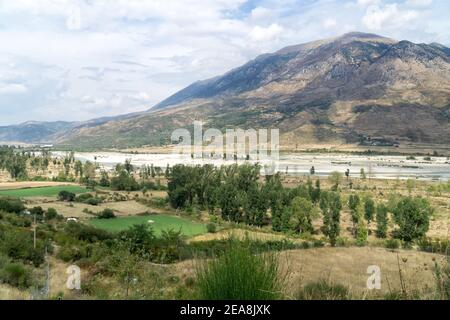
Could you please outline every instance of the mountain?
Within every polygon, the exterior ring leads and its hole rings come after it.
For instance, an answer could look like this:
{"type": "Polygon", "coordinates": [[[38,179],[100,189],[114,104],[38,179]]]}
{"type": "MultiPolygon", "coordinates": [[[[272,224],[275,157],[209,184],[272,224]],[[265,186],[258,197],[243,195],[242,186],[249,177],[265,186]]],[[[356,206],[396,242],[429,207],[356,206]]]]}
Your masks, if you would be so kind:
{"type": "Polygon", "coordinates": [[[74,123],[61,121],[53,122],[44,122],[30,121],[21,124],[9,126],[0,126],[0,143],[9,143],[13,142],[30,143],[43,143],[48,142],[51,136],[58,132],[65,131],[71,127],[74,123]]]}
{"type": "Polygon", "coordinates": [[[450,144],[450,49],[440,44],[417,44],[407,41],[399,41],[375,35],[355,32],[340,37],[287,47],[273,53],[263,55],[221,76],[195,83],[173,95],[146,112],[87,126],[76,127],[53,135],[52,139],[60,145],[87,147],[129,147],[167,143],[173,129],[191,126],[194,120],[203,120],[206,126],[222,129],[227,127],[254,128],[280,128],[281,146],[288,147],[310,144],[336,145],[345,144],[380,145],[413,144],[450,144]]]}

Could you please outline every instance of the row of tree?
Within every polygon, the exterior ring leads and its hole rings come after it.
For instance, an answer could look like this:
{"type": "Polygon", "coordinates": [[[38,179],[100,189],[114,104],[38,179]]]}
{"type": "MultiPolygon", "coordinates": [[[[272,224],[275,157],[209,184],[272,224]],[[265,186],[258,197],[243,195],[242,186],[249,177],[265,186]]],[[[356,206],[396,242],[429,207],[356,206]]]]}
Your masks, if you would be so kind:
{"type": "Polygon", "coordinates": [[[314,183],[310,180],[293,188],[288,188],[283,185],[279,174],[266,176],[263,180],[260,176],[260,166],[248,164],[224,166],[218,168],[211,165],[195,166],[175,165],[168,176],[168,195],[170,204],[176,209],[184,209],[194,206],[208,210],[211,214],[218,213],[226,221],[245,223],[250,225],[261,226],[271,224],[273,230],[280,232],[292,232],[300,234],[314,233],[313,221],[321,216],[323,221],[321,230],[329,239],[331,244],[335,245],[340,234],[342,210],[345,204],[350,209],[353,233],[358,243],[365,245],[372,223],[376,222],[376,236],[385,239],[388,235],[389,216],[392,215],[393,221],[398,227],[392,235],[407,242],[423,237],[428,229],[432,209],[428,201],[422,198],[398,197],[389,207],[382,203],[377,205],[373,199],[367,196],[361,197],[356,193],[349,196],[348,201],[344,201],[339,189],[335,185],[329,190],[322,190],[319,179],[314,183]]]}

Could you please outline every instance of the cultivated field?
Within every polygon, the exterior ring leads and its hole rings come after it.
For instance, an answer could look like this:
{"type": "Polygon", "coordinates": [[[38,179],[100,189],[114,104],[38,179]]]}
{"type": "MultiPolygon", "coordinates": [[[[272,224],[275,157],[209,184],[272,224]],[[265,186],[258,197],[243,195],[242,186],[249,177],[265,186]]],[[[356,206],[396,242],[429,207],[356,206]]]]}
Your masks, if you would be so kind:
{"type": "Polygon", "coordinates": [[[80,186],[74,185],[62,185],[58,186],[37,187],[17,189],[4,190],[0,190],[0,196],[4,196],[24,198],[31,197],[56,197],[60,191],[66,191],[71,192],[76,194],[83,193],[89,191],[85,188],[80,186]]]}
{"type": "Polygon", "coordinates": [[[206,233],[206,229],[205,225],[199,223],[195,223],[186,219],[174,216],[162,215],[152,215],[148,216],[144,216],[122,217],[114,219],[95,219],[89,220],[89,223],[95,227],[113,232],[118,232],[129,228],[137,224],[146,224],[152,228],[156,235],[160,235],[162,231],[166,230],[181,231],[184,235],[189,237],[201,234],[206,233]]]}
{"type": "Polygon", "coordinates": [[[97,214],[107,208],[113,210],[116,216],[126,216],[150,213],[158,213],[158,209],[153,209],[132,200],[128,201],[112,202],[102,203],[98,205],[94,206],[83,203],[75,203],[77,202],[70,203],[58,201],[48,201],[44,202],[39,199],[39,201],[28,201],[28,208],[39,206],[46,210],[49,208],[53,208],[57,210],[57,212],[65,217],[72,217],[86,219],[94,217],[97,214]]]}

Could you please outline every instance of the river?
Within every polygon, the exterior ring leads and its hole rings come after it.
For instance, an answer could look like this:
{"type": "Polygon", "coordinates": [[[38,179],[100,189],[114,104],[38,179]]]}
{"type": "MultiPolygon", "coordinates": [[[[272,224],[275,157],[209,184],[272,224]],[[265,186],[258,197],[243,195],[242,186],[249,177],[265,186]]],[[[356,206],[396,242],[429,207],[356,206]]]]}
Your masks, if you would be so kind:
{"type": "MultiPolygon", "coordinates": [[[[407,156],[389,156],[381,155],[371,156],[347,154],[303,153],[282,153],[279,157],[277,170],[292,175],[308,175],[312,166],[314,166],[316,176],[326,176],[335,170],[344,173],[348,168],[351,177],[359,177],[362,167],[368,177],[384,179],[416,179],[425,180],[448,181],[450,177],[450,161],[444,157],[432,157],[432,161],[426,161],[423,156],[407,160],[407,156]]],[[[193,159],[189,156],[174,154],[133,154],[109,152],[80,152],[75,154],[76,160],[96,162],[105,169],[112,169],[117,163],[124,163],[126,159],[131,159],[132,164],[137,167],[144,165],[152,165],[163,168],[181,163],[191,165],[213,164],[217,166],[236,163],[235,161],[216,158],[193,159]]],[[[65,152],[52,152],[58,156],[64,156],[65,152]]],[[[261,161],[262,165],[267,165],[269,161],[261,161]]],[[[240,159],[237,163],[244,163],[245,159],[240,159]]]]}

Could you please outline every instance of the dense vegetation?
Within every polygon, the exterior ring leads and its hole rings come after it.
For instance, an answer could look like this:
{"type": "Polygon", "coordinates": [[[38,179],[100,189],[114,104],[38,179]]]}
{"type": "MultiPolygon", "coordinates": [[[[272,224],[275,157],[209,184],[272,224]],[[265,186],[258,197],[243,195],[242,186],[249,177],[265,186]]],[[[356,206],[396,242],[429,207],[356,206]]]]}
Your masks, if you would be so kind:
{"type": "Polygon", "coordinates": [[[341,178],[339,173],[334,173],[330,178],[332,185],[331,190],[322,190],[319,179],[315,183],[311,180],[294,188],[288,188],[283,185],[279,174],[267,176],[263,179],[260,178],[260,166],[245,164],[240,166],[234,165],[217,168],[210,165],[192,167],[179,165],[173,167],[168,178],[168,195],[170,204],[175,208],[191,211],[194,206],[202,210],[208,210],[212,217],[218,215],[226,221],[256,226],[270,225],[274,231],[300,235],[306,238],[321,231],[328,239],[331,245],[336,245],[340,235],[341,212],[346,205],[351,213],[355,238],[360,245],[366,244],[371,224],[376,221],[376,235],[380,238],[387,238],[390,212],[397,227],[392,236],[406,242],[422,239],[428,230],[430,218],[433,211],[428,201],[422,198],[404,197],[397,197],[391,201],[389,209],[384,203],[376,204],[372,198],[365,196],[362,200],[356,192],[347,198],[342,196],[340,188],[341,178]],[[314,230],[313,221],[322,217],[322,230],[314,230]]]}

